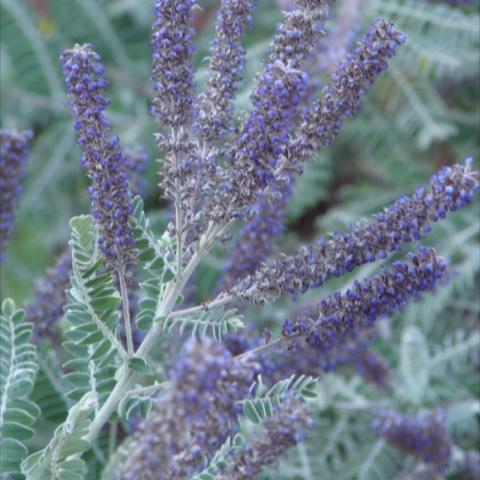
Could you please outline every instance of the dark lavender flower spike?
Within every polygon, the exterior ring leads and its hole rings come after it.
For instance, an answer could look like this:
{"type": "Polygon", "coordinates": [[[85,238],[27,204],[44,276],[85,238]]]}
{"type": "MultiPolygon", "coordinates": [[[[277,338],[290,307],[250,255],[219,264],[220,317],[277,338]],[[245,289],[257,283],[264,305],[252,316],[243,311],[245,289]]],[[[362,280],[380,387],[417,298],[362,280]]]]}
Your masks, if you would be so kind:
{"type": "Polygon", "coordinates": [[[70,285],[70,277],[72,273],[72,261],[70,248],[67,248],[58,258],[54,266],[49,269],[44,276],[37,284],[35,290],[35,296],[32,302],[28,303],[25,308],[26,313],[25,320],[34,324],[34,340],[40,341],[46,338],[54,338],[58,327],[58,322],[63,315],[63,309],[67,300],[66,291],[70,285]]]}
{"type": "Polygon", "coordinates": [[[375,432],[395,447],[404,452],[412,455],[433,466],[440,472],[447,472],[451,459],[451,441],[446,428],[446,421],[444,413],[439,410],[422,412],[415,418],[406,417],[395,412],[382,411],[375,413],[372,423],[372,427],[375,432]]]}
{"type": "Polygon", "coordinates": [[[195,32],[192,26],[192,9],[195,4],[195,0],[155,0],[155,21],[152,28],[153,70],[152,80],[155,93],[154,105],[152,111],[160,126],[178,127],[189,123],[192,118],[194,79],[194,70],[190,63],[195,48],[192,41],[195,32]]]}
{"type": "Polygon", "coordinates": [[[192,125],[194,118],[194,70],[191,64],[194,47],[192,40],[195,32],[192,25],[195,0],[155,0],[155,21],[152,28],[152,56],[153,70],[152,81],[155,94],[152,111],[160,127],[166,127],[167,131],[157,134],[157,146],[166,153],[161,165],[161,179],[160,186],[163,190],[164,197],[172,201],[175,207],[175,225],[169,230],[177,235],[177,269],[181,271],[182,255],[185,249],[184,241],[189,237],[195,238],[195,229],[199,227],[196,205],[199,187],[198,179],[203,165],[198,157],[197,144],[192,138],[192,125]]]}
{"type": "Polygon", "coordinates": [[[356,50],[340,63],[332,78],[331,83],[324,88],[322,98],[316,101],[306,115],[300,127],[298,144],[295,149],[295,155],[305,155],[321,146],[329,146],[338,134],[345,119],[352,116],[360,109],[361,101],[367,87],[369,87],[380,74],[388,68],[387,60],[393,57],[398,47],[405,42],[405,37],[394,29],[393,23],[383,19],[379,19],[372,24],[369,31],[356,50]],[[302,152],[305,148],[306,152],[302,152]]]}
{"type": "Polygon", "coordinates": [[[313,426],[307,412],[307,406],[296,398],[290,397],[279,407],[274,417],[266,421],[264,435],[254,437],[250,443],[238,450],[234,451],[224,470],[215,477],[218,480],[247,480],[259,478],[264,468],[275,465],[287,451],[291,447],[302,441],[306,431],[313,426]]]}
{"type": "Polygon", "coordinates": [[[148,418],[134,435],[128,458],[125,464],[120,467],[119,480],[129,480],[133,478],[143,480],[155,478],[173,480],[189,478],[203,466],[203,455],[210,459],[228,437],[238,432],[235,423],[237,412],[237,401],[248,396],[248,392],[255,375],[255,364],[246,365],[236,361],[226,348],[207,339],[200,341],[191,339],[186,344],[180,358],[174,365],[171,376],[172,383],[169,393],[156,401],[148,418]]]}
{"type": "Polygon", "coordinates": [[[30,131],[20,131],[5,129],[0,129],[0,205],[1,209],[0,216],[0,262],[6,245],[13,232],[14,228],[14,217],[19,197],[22,191],[22,182],[26,172],[26,161],[29,145],[34,133],[30,131]]]}
{"type": "Polygon", "coordinates": [[[387,257],[389,253],[400,249],[402,243],[409,243],[420,239],[423,234],[430,231],[430,224],[444,218],[446,214],[470,203],[479,187],[479,173],[471,170],[471,163],[468,159],[465,165],[458,164],[451,167],[445,167],[432,177],[429,189],[418,188],[415,194],[410,197],[402,197],[381,213],[376,215],[373,222],[356,226],[343,233],[334,233],[325,239],[321,238],[314,244],[300,249],[297,254],[280,258],[265,265],[231,289],[231,293],[240,298],[260,302],[267,298],[277,298],[287,294],[302,293],[311,288],[320,286],[330,277],[340,276],[360,265],[387,257]]]}
{"type": "Polygon", "coordinates": [[[277,26],[277,32],[274,38],[270,58],[270,62],[274,62],[279,60],[293,68],[303,69],[305,61],[316,47],[318,38],[324,34],[323,27],[324,22],[328,16],[328,0],[294,0],[295,8],[284,13],[285,17],[285,21],[277,26]]]}
{"type": "Polygon", "coordinates": [[[416,299],[424,292],[434,289],[440,282],[446,278],[447,266],[442,258],[437,257],[434,250],[423,246],[417,254],[408,253],[409,263],[394,262],[392,266],[371,279],[367,279],[362,282],[356,281],[353,287],[344,294],[337,292],[329,296],[318,304],[315,309],[300,316],[293,322],[287,320],[284,324],[282,332],[284,337],[291,338],[295,344],[298,338],[304,338],[309,345],[323,352],[327,352],[342,348],[349,342],[363,332],[371,328],[379,317],[391,315],[411,301],[416,299]]]}
{"type": "Polygon", "coordinates": [[[215,37],[212,44],[209,67],[213,74],[209,80],[207,91],[199,99],[199,116],[197,124],[201,137],[208,141],[224,136],[230,130],[233,114],[233,99],[245,65],[245,51],[241,44],[241,40],[245,30],[252,25],[252,13],[257,4],[257,0],[222,0],[217,15],[215,25],[215,37]]]}
{"type": "Polygon", "coordinates": [[[78,133],[78,142],[83,152],[82,163],[92,183],[89,188],[92,204],[92,213],[99,227],[101,247],[113,270],[123,269],[132,261],[134,240],[129,220],[131,214],[130,195],[124,155],[121,153],[118,136],[111,136],[108,122],[103,113],[110,101],[103,94],[108,82],[104,79],[104,68],[100,61],[100,57],[89,44],[81,45],[76,44],[73,49],[64,51],[61,59],[69,101],[75,120],[75,129],[78,133]]]}
{"type": "Polygon", "coordinates": [[[236,140],[227,154],[229,168],[224,173],[222,185],[212,191],[207,213],[211,219],[223,222],[236,218],[254,215],[252,208],[261,193],[273,180],[273,174],[289,141],[289,134],[292,127],[291,120],[294,116],[306,83],[306,75],[298,70],[292,69],[280,62],[266,65],[258,87],[252,97],[253,107],[242,126],[236,140]]]}

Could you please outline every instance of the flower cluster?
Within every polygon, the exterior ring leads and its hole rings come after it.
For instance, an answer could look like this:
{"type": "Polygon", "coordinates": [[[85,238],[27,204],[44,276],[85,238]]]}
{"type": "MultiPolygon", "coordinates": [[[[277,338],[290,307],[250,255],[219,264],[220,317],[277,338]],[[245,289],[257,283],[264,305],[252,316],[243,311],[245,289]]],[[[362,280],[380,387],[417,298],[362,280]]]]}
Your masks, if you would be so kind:
{"type": "Polygon", "coordinates": [[[418,188],[413,196],[401,198],[381,213],[377,214],[373,222],[356,226],[343,233],[335,233],[324,239],[320,239],[313,245],[301,248],[297,254],[280,258],[265,265],[233,287],[230,292],[242,299],[261,302],[266,298],[277,298],[289,293],[293,295],[321,285],[330,277],[337,277],[351,271],[357,266],[380,259],[385,259],[389,253],[400,249],[401,244],[419,240],[423,234],[430,231],[430,224],[444,218],[447,212],[455,210],[471,202],[475,192],[479,187],[478,173],[472,171],[470,160],[464,165],[456,165],[444,168],[431,178],[430,188],[418,188]]]}
{"type": "Polygon", "coordinates": [[[192,9],[195,4],[195,0],[155,0],[155,21],[152,28],[153,68],[152,78],[155,97],[152,112],[161,126],[177,127],[191,121],[193,108],[194,70],[190,63],[195,48],[192,41],[195,31],[191,24],[192,20],[192,9]]]}
{"type": "Polygon", "coordinates": [[[1,206],[0,221],[0,261],[8,239],[12,236],[14,225],[14,217],[19,197],[22,191],[22,183],[26,170],[26,159],[30,142],[33,137],[32,131],[21,131],[2,129],[0,131],[0,202],[1,206]]]}
{"type": "Polygon", "coordinates": [[[275,465],[287,451],[291,447],[303,440],[306,431],[313,426],[307,412],[307,406],[295,397],[290,397],[280,405],[274,417],[266,422],[263,435],[257,435],[249,444],[234,452],[222,472],[217,476],[218,480],[248,480],[258,478],[265,467],[275,465]]]}
{"type": "Polygon", "coordinates": [[[415,456],[427,463],[436,467],[438,471],[443,472],[449,468],[451,457],[451,441],[447,432],[445,415],[441,410],[435,411],[424,411],[414,418],[406,417],[395,412],[383,411],[375,413],[372,423],[372,427],[375,432],[398,449],[415,456]]]}
{"type": "MultiPolygon", "coordinates": [[[[169,131],[156,134],[156,145],[166,153],[161,165],[161,186],[164,197],[173,202],[176,212],[175,225],[171,224],[171,232],[177,235],[178,248],[181,249],[183,237],[187,234],[187,228],[197,227],[198,221],[195,216],[198,211],[195,204],[200,191],[199,180],[203,164],[198,154],[196,143],[191,137],[194,116],[194,69],[190,63],[195,49],[192,40],[196,30],[192,27],[194,0],[177,1],[173,0],[155,0],[155,21],[152,28],[152,47],[153,51],[152,62],[152,83],[155,94],[152,111],[160,127],[169,127],[169,131]]],[[[195,232],[188,232],[192,238],[196,238],[195,232]]]]}
{"type": "Polygon", "coordinates": [[[304,61],[314,48],[316,38],[324,33],[321,26],[327,15],[326,1],[321,0],[302,0],[297,2],[297,9],[285,13],[285,21],[277,27],[278,32],[274,39],[271,54],[252,96],[253,107],[242,126],[234,143],[226,155],[228,168],[216,176],[215,181],[205,190],[210,198],[207,209],[209,218],[216,221],[224,222],[241,217],[251,217],[259,213],[260,208],[256,201],[277,202],[290,187],[290,179],[286,179],[284,175],[277,178],[274,171],[283,169],[281,159],[286,157],[298,114],[298,107],[305,94],[308,77],[302,70],[304,61]]]}
{"type": "Polygon", "coordinates": [[[230,168],[224,172],[224,181],[219,191],[213,191],[209,202],[208,214],[211,219],[223,222],[236,218],[250,216],[254,213],[252,209],[261,193],[273,181],[273,174],[289,141],[289,134],[292,127],[291,120],[295,113],[306,84],[306,75],[300,71],[289,67],[278,61],[266,66],[258,87],[252,97],[253,107],[246,120],[241,127],[235,142],[227,153],[227,158],[230,168]]]}
{"type": "Polygon", "coordinates": [[[63,315],[63,309],[67,300],[66,292],[70,285],[70,278],[72,274],[72,256],[70,248],[67,248],[57,259],[53,267],[49,269],[41,280],[36,284],[34,300],[26,305],[25,309],[26,313],[25,320],[34,324],[34,339],[38,342],[47,338],[55,338],[55,334],[58,330],[58,322],[63,315]]]}
{"type": "MultiPolygon", "coordinates": [[[[294,181],[294,175],[283,175],[277,185],[270,188],[266,195],[261,195],[253,210],[257,214],[244,227],[232,251],[232,255],[229,259],[224,276],[223,286],[228,287],[246,275],[253,273],[268,256],[271,250],[274,238],[283,232],[283,218],[294,181]]],[[[359,0],[347,0],[340,5],[339,20],[335,31],[327,44],[327,49],[330,54],[322,54],[323,66],[328,71],[336,69],[340,58],[342,58],[349,43],[351,43],[354,30],[353,25],[358,15],[358,6],[359,0]]],[[[287,156],[298,155],[298,139],[294,139],[290,147],[292,151],[286,150],[287,156]]],[[[310,79],[303,99],[307,102],[310,96],[309,91],[313,94],[316,88],[310,79]]],[[[314,78],[319,74],[320,66],[313,62],[307,69],[314,78]]],[[[298,10],[295,14],[287,14],[288,21],[301,18],[302,11],[298,10]]],[[[352,94],[337,87],[338,94],[344,97],[338,97],[339,101],[352,94]]],[[[289,30],[285,25],[279,27],[280,32],[289,30]]],[[[358,50],[356,55],[360,58],[362,50],[358,50]]],[[[311,16],[306,16],[309,22],[313,20],[311,16]]],[[[281,44],[282,35],[276,39],[281,44]]],[[[325,10],[322,15],[327,15],[325,10]]],[[[370,31],[368,38],[372,35],[370,31]]]]}
{"type": "Polygon", "coordinates": [[[172,385],[167,395],[155,401],[151,414],[134,435],[133,442],[128,459],[121,469],[120,479],[148,479],[152,478],[173,479],[188,478],[202,466],[203,456],[211,457],[227,438],[237,431],[233,423],[238,412],[236,402],[248,395],[248,391],[254,377],[255,365],[237,363],[226,348],[207,339],[197,341],[192,339],[186,344],[179,361],[175,363],[171,373],[172,385]]]}
{"type": "Polygon", "coordinates": [[[339,63],[329,85],[324,87],[321,98],[314,103],[304,118],[300,127],[297,144],[293,147],[294,155],[302,157],[307,156],[320,146],[330,146],[338,134],[345,119],[354,115],[360,108],[362,98],[366,90],[384,70],[388,69],[388,59],[393,57],[397,49],[405,40],[404,36],[395,29],[393,23],[383,19],[379,19],[372,24],[369,31],[356,50],[339,63]]]}
{"type": "Polygon", "coordinates": [[[317,44],[319,37],[324,34],[323,25],[328,15],[328,2],[325,0],[294,0],[295,8],[285,12],[285,21],[277,26],[277,32],[274,38],[270,58],[270,62],[274,62],[278,60],[295,68],[303,68],[305,60],[307,60],[317,44]]]}
{"type": "Polygon", "coordinates": [[[252,25],[252,13],[257,4],[257,0],[222,0],[217,15],[215,25],[215,37],[212,44],[209,64],[212,75],[209,81],[207,91],[199,99],[199,115],[197,127],[203,139],[209,141],[222,137],[230,130],[233,116],[233,99],[245,65],[245,51],[240,43],[245,30],[252,25]]]}
{"type": "Polygon", "coordinates": [[[133,259],[133,235],[129,222],[131,211],[129,186],[125,158],[121,151],[118,137],[109,135],[109,123],[103,113],[110,101],[103,94],[107,84],[104,74],[104,68],[100,61],[100,57],[89,44],[81,45],[76,44],[74,48],[63,52],[61,59],[69,101],[75,120],[75,129],[78,133],[78,143],[83,150],[82,165],[86,170],[92,183],[89,188],[92,204],[92,213],[99,226],[100,232],[100,245],[109,262],[111,268],[115,270],[124,269],[133,259]]]}
{"type": "Polygon", "coordinates": [[[432,289],[446,276],[447,266],[443,259],[437,257],[433,249],[422,247],[417,254],[408,253],[409,264],[397,261],[388,269],[372,278],[360,282],[356,281],[353,287],[347,290],[345,294],[338,292],[327,297],[316,306],[315,310],[299,316],[294,322],[287,320],[284,324],[282,332],[285,337],[290,338],[302,336],[309,345],[322,351],[328,351],[341,346],[354,337],[362,330],[369,329],[378,318],[385,315],[390,315],[402,307],[409,301],[417,298],[422,293],[432,289]]]}

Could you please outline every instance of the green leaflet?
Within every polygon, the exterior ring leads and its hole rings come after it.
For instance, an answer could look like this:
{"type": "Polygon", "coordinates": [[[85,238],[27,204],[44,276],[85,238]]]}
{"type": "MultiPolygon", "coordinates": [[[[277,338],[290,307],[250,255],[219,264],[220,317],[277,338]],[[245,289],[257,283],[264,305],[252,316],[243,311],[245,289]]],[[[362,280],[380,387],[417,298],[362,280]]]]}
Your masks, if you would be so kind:
{"type": "Polygon", "coordinates": [[[293,375],[289,378],[278,382],[267,391],[260,376],[256,382],[251,387],[252,398],[246,399],[239,402],[242,406],[244,415],[251,421],[256,424],[260,423],[273,416],[275,412],[275,408],[285,401],[287,394],[295,395],[303,399],[312,398],[316,397],[317,379],[309,376],[302,375],[297,377],[293,375]]]}
{"type": "Polygon", "coordinates": [[[33,390],[31,394],[31,398],[39,407],[41,411],[41,417],[48,422],[58,424],[66,418],[70,402],[67,396],[68,387],[62,376],[62,370],[55,351],[52,347],[51,343],[44,341],[37,348],[37,357],[39,365],[39,369],[33,390]]]}
{"type": "Polygon", "coordinates": [[[229,437],[215,454],[213,458],[202,472],[193,476],[190,480],[214,480],[216,474],[220,468],[224,467],[227,463],[229,455],[236,449],[242,447],[245,442],[244,436],[240,434],[236,434],[233,439],[229,437]]]}
{"type": "Polygon", "coordinates": [[[170,333],[175,327],[179,327],[179,333],[182,334],[187,327],[191,328],[191,335],[193,336],[197,334],[201,336],[207,335],[211,335],[216,341],[220,343],[224,335],[235,331],[239,328],[243,327],[242,316],[238,314],[236,309],[225,309],[221,307],[217,307],[192,315],[183,317],[167,318],[163,321],[164,330],[170,333]]]}
{"type": "Polygon", "coordinates": [[[90,391],[69,411],[67,419],[55,431],[53,438],[44,449],[29,456],[22,464],[22,471],[28,480],[83,480],[86,470],[86,464],[80,457],[91,446],[84,438],[87,434],[91,421],[90,419],[95,401],[95,395],[90,391]]]}
{"type": "Polygon", "coordinates": [[[75,400],[79,400],[88,392],[95,392],[95,409],[99,408],[103,403],[115,384],[114,376],[117,369],[127,358],[119,339],[118,334],[120,296],[114,285],[114,278],[103,267],[103,263],[97,245],[97,234],[94,221],[91,216],[79,216],[72,219],[70,223],[72,231],[72,255],[73,275],[71,281],[71,288],[68,295],[69,301],[66,307],[66,318],[72,326],[66,331],[67,340],[63,345],[72,357],[64,366],[67,372],[65,378],[73,388],[68,395],[75,400]]]}
{"type": "Polygon", "coordinates": [[[147,417],[151,409],[152,405],[152,400],[149,396],[127,395],[121,401],[118,408],[118,413],[121,419],[126,423],[134,413],[139,412],[143,418],[147,417]]]}
{"type": "Polygon", "coordinates": [[[149,221],[143,210],[143,201],[139,195],[133,199],[133,226],[135,241],[135,245],[138,252],[138,260],[146,277],[140,284],[140,296],[139,309],[136,319],[137,327],[143,331],[148,331],[154,323],[156,308],[159,300],[163,295],[167,284],[175,275],[175,270],[174,265],[170,260],[174,254],[174,240],[166,234],[158,240],[151,230],[149,225],[149,221]]]}
{"type": "MultiPolygon", "coordinates": [[[[293,376],[287,379],[278,382],[267,391],[260,376],[251,387],[251,392],[254,397],[253,399],[247,399],[239,402],[243,407],[243,415],[255,424],[258,424],[274,416],[276,411],[275,407],[279,406],[286,398],[288,393],[304,399],[316,397],[315,391],[317,384],[317,380],[312,377],[303,376],[297,377],[293,376]]],[[[243,446],[245,442],[244,435],[238,434],[232,439],[229,437],[216,453],[204,470],[192,477],[192,480],[214,480],[215,476],[219,469],[227,465],[229,455],[235,450],[243,446]]],[[[239,420],[241,426],[243,422],[241,417],[239,420]]]]}
{"type": "Polygon", "coordinates": [[[27,399],[33,387],[38,368],[36,360],[35,348],[30,342],[32,331],[32,323],[23,323],[24,311],[16,308],[15,304],[10,298],[2,302],[0,320],[0,335],[1,339],[0,348],[0,473],[8,474],[13,478],[23,478],[20,473],[20,463],[26,456],[28,451],[22,442],[33,436],[34,431],[31,427],[35,422],[40,412],[36,404],[27,399]]]}

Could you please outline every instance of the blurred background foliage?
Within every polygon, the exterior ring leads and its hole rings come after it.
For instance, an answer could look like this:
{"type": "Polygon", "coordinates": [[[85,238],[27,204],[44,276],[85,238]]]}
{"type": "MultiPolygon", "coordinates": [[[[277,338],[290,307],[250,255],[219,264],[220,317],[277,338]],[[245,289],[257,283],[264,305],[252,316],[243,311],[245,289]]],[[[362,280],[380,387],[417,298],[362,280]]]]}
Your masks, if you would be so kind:
{"type": "MultiPolygon", "coordinates": [[[[69,241],[68,221],[71,216],[88,211],[87,179],[80,167],[80,153],[75,141],[58,60],[62,50],[76,43],[92,43],[103,58],[111,82],[108,93],[113,102],[108,112],[123,146],[143,146],[150,154],[144,198],[146,209],[159,230],[167,223],[168,205],[161,199],[157,184],[157,153],[152,136],[156,129],[150,113],[150,27],[153,16],[151,1],[127,0],[0,0],[0,47],[1,127],[32,128],[35,134],[26,183],[17,217],[16,232],[10,243],[1,274],[1,293],[20,302],[28,297],[35,282],[69,241]]],[[[478,169],[480,126],[480,35],[479,2],[448,2],[421,0],[362,0],[356,38],[360,38],[377,16],[392,19],[408,39],[388,70],[368,93],[362,111],[346,124],[334,146],[317,154],[298,183],[288,211],[286,232],[277,243],[276,251],[290,251],[331,230],[341,230],[384,207],[403,194],[410,194],[441,166],[473,156],[478,169]]],[[[475,204],[436,226],[426,241],[454,263],[456,273],[448,285],[382,326],[377,349],[394,369],[394,389],[405,394],[396,404],[415,410],[415,397],[423,407],[444,403],[461,406],[449,410],[449,420],[457,445],[466,450],[479,445],[478,424],[470,420],[479,414],[478,358],[474,355],[480,343],[478,332],[480,251],[480,203],[475,204]],[[418,355],[407,364],[413,348],[418,355]]],[[[384,479],[414,467],[399,454],[376,439],[352,405],[362,408],[373,387],[365,387],[358,377],[346,378],[328,374],[321,386],[325,391],[318,401],[316,419],[320,426],[307,443],[296,448],[279,478],[317,479],[342,478],[384,479]],[[329,411],[340,402],[350,406],[329,411]],[[318,456],[319,441],[324,447],[318,456]]],[[[252,31],[246,36],[247,66],[236,104],[239,113],[249,109],[249,95],[282,12],[276,0],[260,0],[252,31]]],[[[197,18],[197,52],[195,56],[199,92],[208,78],[207,59],[217,1],[201,0],[197,18]]],[[[228,252],[228,247],[209,258],[199,271],[197,301],[212,293],[228,252]]],[[[277,328],[288,312],[282,303],[261,310],[250,309],[258,325],[277,328]]],[[[325,294],[379,269],[377,263],[362,267],[352,276],[328,283],[321,293],[325,294]]],[[[299,300],[299,306],[319,297],[316,290],[299,300]]],[[[327,31],[335,27],[337,6],[333,7],[327,31]]],[[[54,359],[52,365],[45,364],[40,376],[55,370],[54,359]]],[[[320,88],[328,79],[323,73],[318,74],[320,88]]]]}

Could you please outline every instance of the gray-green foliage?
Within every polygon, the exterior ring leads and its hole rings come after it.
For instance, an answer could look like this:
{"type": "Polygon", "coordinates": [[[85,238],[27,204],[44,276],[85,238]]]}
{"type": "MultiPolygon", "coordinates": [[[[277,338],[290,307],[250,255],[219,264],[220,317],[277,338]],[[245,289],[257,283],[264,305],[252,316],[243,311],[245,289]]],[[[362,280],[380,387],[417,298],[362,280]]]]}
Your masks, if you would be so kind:
{"type": "Polygon", "coordinates": [[[193,476],[191,480],[214,480],[217,472],[228,463],[228,456],[236,449],[240,448],[244,444],[245,440],[241,434],[237,434],[232,438],[228,437],[224,444],[220,447],[206,467],[202,472],[193,476]]]}
{"type": "Polygon", "coordinates": [[[0,463],[0,474],[9,475],[13,478],[20,478],[20,463],[28,452],[24,442],[34,435],[35,431],[32,427],[39,414],[39,409],[29,398],[38,368],[36,357],[35,348],[30,342],[32,334],[32,324],[23,322],[24,311],[16,308],[14,302],[8,299],[2,303],[0,317],[0,463]]]}
{"type": "Polygon", "coordinates": [[[45,448],[29,456],[22,464],[22,471],[29,480],[73,480],[83,480],[86,472],[86,464],[80,457],[91,445],[84,439],[91,421],[90,417],[96,401],[94,392],[88,392],[71,408],[65,421],[55,431],[52,439],[45,448]]]}
{"type": "Polygon", "coordinates": [[[65,377],[72,387],[69,397],[77,401],[90,391],[94,394],[94,402],[97,409],[101,406],[113,387],[115,371],[127,358],[119,337],[119,311],[120,297],[114,285],[114,279],[108,271],[103,270],[101,256],[98,249],[96,228],[92,216],[82,216],[71,219],[72,237],[72,257],[73,273],[65,315],[69,325],[66,334],[67,341],[63,344],[65,348],[73,357],[63,366],[69,372],[65,377]]]}
{"type": "MultiPolygon", "coordinates": [[[[381,393],[344,371],[320,378],[318,387],[311,378],[287,378],[268,390],[258,383],[251,398],[241,401],[245,417],[256,424],[269,418],[288,392],[313,398],[309,407],[317,424],[304,443],[299,444],[275,471],[265,473],[265,478],[382,480],[414,466],[414,462],[376,438],[370,431],[370,410],[380,405],[414,412],[440,403],[447,405],[449,428],[460,453],[474,447],[478,439],[478,387],[475,376],[480,342],[477,320],[480,310],[475,293],[479,277],[478,209],[473,208],[445,221],[427,240],[454,263],[455,275],[434,294],[382,325],[376,347],[392,367],[390,390],[381,393]]],[[[408,41],[391,68],[370,93],[358,117],[346,125],[336,145],[309,166],[297,186],[287,217],[294,222],[309,214],[318,231],[342,230],[424,181],[436,165],[475,151],[477,146],[478,110],[473,101],[479,90],[461,80],[479,77],[479,21],[475,12],[419,0],[367,0],[361,16],[358,37],[378,15],[393,19],[408,41]]],[[[76,42],[92,42],[99,50],[112,77],[113,124],[125,143],[143,142],[153,151],[152,124],[148,114],[149,31],[152,14],[150,2],[87,0],[48,0],[45,19],[25,0],[0,0],[2,124],[33,125],[36,131],[25,194],[19,214],[18,234],[4,268],[8,279],[7,292],[20,299],[31,288],[31,279],[46,267],[49,255],[68,239],[67,218],[87,209],[87,198],[57,60],[61,49],[76,42]]],[[[38,367],[30,340],[31,326],[21,323],[21,313],[9,301],[2,306],[0,357],[1,469],[20,479],[19,466],[29,450],[36,452],[22,465],[28,479],[97,479],[109,449],[117,447],[102,435],[98,446],[87,439],[92,422],[128,364],[135,385],[142,380],[163,381],[163,367],[142,357],[127,361],[120,337],[120,298],[111,275],[103,268],[92,217],[84,216],[71,220],[74,270],[64,326],[66,337],[65,350],[58,357],[52,345],[39,346],[38,367]],[[29,440],[36,417],[39,425],[36,437],[29,440]]],[[[157,316],[157,311],[175,277],[175,239],[167,233],[160,238],[144,212],[155,205],[157,192],[134,200],[134,229],[140,264],[138,328],[145,332],[160,324],[160,335],[172,339],[183,332],[212,334],[220,341],[224,335],[240,326],[238,313],[229,309],[200,310],[182,317],[157,316]]],[[[274,1],[261,2],[253,30],[247,35],[247,70],[235,104],[238,111],[246,111],[254,77],[267,53],[274,24],[281,17],[274,1]]],[[[125,395],[116,411],[124,423],[137,412],[148,415],[151,391],[125,395]]],[[[225,443],[197,477],[209,480],[240,444],[237,436],[225,443]]],[[[259,324],[277,327],[288,313],[281,304],[245,315],[259,324]]],[[[196,59],[201,87],[207,78],[206,57],[210,36],[208,28],[199,35],[199,49],[196,59]]],[[[374,272],[379,266],[374,263],[351,278],[326,286],[325,291],[346,287],[352,280],[374,272]]],[[[204,265],[205,277],[218,275],[219,262],[204,265]]],[[[292,231],[284,246],[293,248],[298,239],[292,231]]],[[[157,182],[152,168],[150,174],[151,185],[157,182]]]]}
{"type": "Polygon", "coordinates": [[[276,383],[268,390],[263,383],[260,375],[258,379],[252,386],[252,398],[245,399],[240,402],[242,407],[243,415],[254,423],[260,423],[271,417],[275,414],[275,409],[285,401],[289,395],[295,396],[305,399],[316,397],[315,389],[317,385],[317,380],[311,377],[303,375],[297,377],[293,374],[291,377],[276,383]]]}

